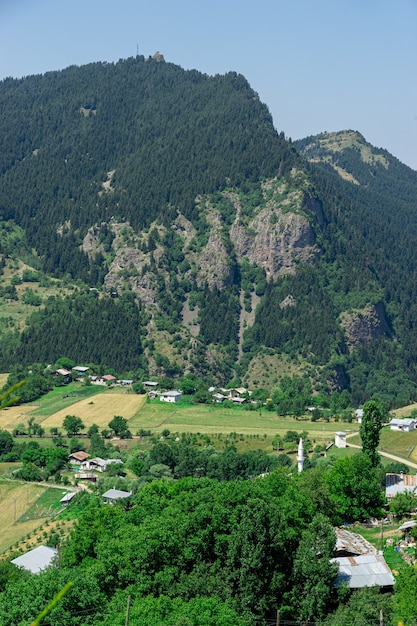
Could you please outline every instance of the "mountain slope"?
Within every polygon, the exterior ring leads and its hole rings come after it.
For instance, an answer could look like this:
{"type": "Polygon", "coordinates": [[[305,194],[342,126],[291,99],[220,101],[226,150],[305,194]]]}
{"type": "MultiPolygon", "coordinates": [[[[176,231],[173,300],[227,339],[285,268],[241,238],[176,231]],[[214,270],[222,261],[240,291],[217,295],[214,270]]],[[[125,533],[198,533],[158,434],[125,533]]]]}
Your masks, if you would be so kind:
{"type": "MultiPolygon", "coordinates": [[[[357,403],[378,392],[393,405],[412,400],[416,396],[417,372],[414,362],[417,346],[414,334],[416,256],[414,252],[417,174],[352,131],[321,135],[292,144],[274,130],[271,117],[244,78],[233,73],[212,77],[184,70],[160,59],[138,57],[113,64],[96,64],[0,83],[0,136],[5,147],[0,156],[0,214],[11,232],[25,233],[26,241],[19,244],[41,273],[76,282],[78,291],[99,290],[99,298],[90,293],[103,335],[91,333],[83,347],[94,344],[94,360],[115,368],[105,333],[111,333],[124,357],[115,359],[120,370],[175,377],[185,371],[226,383],[234,377],[253,385],[255,378],[269,388],[277,382],[285,360],[289,371],[303,373],[322,391],[348,389],[357,403]],[[110,320],[119,311],[126,332],[113,332],[110,320]],[[129,339],[138,333],[137,344],[129,339]]],[[[3,331],[0,366],[7,369],[15,362],[50,361],[63,355],[79,360],[88,358],[78,339],[82,333],[73,313],[79,309],[86,331],[95,323],[86,313],[89,299],[78,292],[78,304],[51,302],[38,308],[21,336],[3,331]],[[65,320],[65,309],[70,323],[58,342],[59,320],[65,320]]],[[[19,258],[10,235],[0,238],[2,265],[19,258]]],[[[10,278],[0,279],[4,303],[10,294],[10,278]]]]}

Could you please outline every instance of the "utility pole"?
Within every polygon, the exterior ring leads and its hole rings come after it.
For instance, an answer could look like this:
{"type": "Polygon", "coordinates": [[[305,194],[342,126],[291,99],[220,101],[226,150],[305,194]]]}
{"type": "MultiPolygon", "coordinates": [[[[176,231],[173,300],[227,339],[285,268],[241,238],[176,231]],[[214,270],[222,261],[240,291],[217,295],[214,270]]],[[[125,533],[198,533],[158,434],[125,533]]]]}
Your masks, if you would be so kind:
{"type": "Polygon", "coordinates": [[[280,626],[280,611],[278,608],[277,613],[276,622],[276,626],[280,626]]]}
{"type": "Polygon", "coordinates": [[[129,624],[129,619],[130,603],[131,597],[129,594],[127,602],[126,617],[125,626],[128,626],[129,624]]]}

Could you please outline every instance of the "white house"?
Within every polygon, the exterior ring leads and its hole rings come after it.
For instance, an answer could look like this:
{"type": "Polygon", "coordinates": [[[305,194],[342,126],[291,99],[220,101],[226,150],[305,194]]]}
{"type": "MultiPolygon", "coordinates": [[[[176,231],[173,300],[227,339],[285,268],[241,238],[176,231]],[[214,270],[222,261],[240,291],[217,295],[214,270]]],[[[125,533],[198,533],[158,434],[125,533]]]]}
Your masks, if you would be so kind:
{"type": "Polygon", "coordinates": [[[417,420],[410,418],[393,418],[389,423],[391,431],[395,431],[410,432],[416,428],[417,420]]]}
{"type": "Polygon", "coordinates": [[[363,409],[359,409],[355,410],[355,416],[356,422],[360,424],[362,422],[363,414],[363,409]]]}
{"type": "Polygon", "coordinates": [[[99,457],[93,457],[95,458],[85,460],[81,465],[81,470],[87,471],[91,471],[93,470],[101,472],[105,472],[107,470],[109,465],[114,464],[123,464],[123,461],[120,459],[103,459],[99,457]]]}
{"type": "Polygon", "coordinates": [[[180,401],[182,397],[182,394],[178,391],[173,390],[171,391],[166,391],[161,393],[160,396],[160,401],[174,403],[180,401]]]}

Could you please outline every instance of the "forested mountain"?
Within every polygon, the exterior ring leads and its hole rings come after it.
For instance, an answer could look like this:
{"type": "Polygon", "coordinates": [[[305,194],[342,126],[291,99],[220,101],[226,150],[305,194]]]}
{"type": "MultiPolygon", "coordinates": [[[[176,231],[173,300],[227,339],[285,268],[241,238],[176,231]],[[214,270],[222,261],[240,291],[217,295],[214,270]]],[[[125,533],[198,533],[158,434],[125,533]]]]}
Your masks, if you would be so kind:
{"type": "Polygon", "coordinates": [[[37,271],[41,281],[48,277],[71,285],[72,295],[53,295],[39,303],[24,327],[0,322],[0,369],[7,370],[15,363],[51,362],[64,355],[77,360],[97,361],[120,370],[172,376],[191,371],[223,383],[233,379],[253,383],[256,377],[271,386],[276,380],[266,373],[265,357],[286,358],[320,390],[348,389],[357,404],[378,392],[392,406],[417,399],[415,274],[417,269],[414,249],[417,175],[384,150],[376,150],[354,131],[311,137],[295,144],[276,132],[267,108],[241,75],[209,76],[175,66],[156,54],[153,58],[136,57],[113,64],[98,63],[0,83],[0,257],[2,268],[0,295],[4,304],[23,297],[13,284],[28,277],[28,267],[37,271]],[[91,345],[95,356],[85,355],[91,345]]]}

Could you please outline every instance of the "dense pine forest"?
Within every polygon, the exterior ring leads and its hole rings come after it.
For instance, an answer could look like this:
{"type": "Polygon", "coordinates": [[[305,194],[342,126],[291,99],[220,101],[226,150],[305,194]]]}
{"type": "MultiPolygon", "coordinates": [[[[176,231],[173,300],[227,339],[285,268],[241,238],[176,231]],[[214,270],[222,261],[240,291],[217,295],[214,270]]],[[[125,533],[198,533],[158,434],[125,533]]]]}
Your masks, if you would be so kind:
{"type": "MultiPolygon", "coordinates": [[[[275,130],[268,109],[243,77],[232,72],[222,76],[207,76],[195,70],[187,72],[156,55],[152,58],[136,57],[114,63],[97,63],[0,83],[0,271],[0,303],[0,369],[7,372],[15,365],[54,362],[61,357],[101,364],[118,372],[176,376],[193,373],[219,383],[254,384],[253,369],[265,370],[265,358],[291,359],[293,371],[309,378],[315,390],[328,394],[346,389],[357,406],[376,394],[392,408],[417,400],[415,274],[417,174],[387,152],[370,146],[360,134],[352,131],[325,134],[294,143],[275,130]],[[42,295],[44,286],[59,285],[60,292],[42,295]],[[30,307],[24,319],[18,318],[21,305],[30,307]]],[[[271,390],[278,380],[272,375],[263,381],[271,390]]]]}

